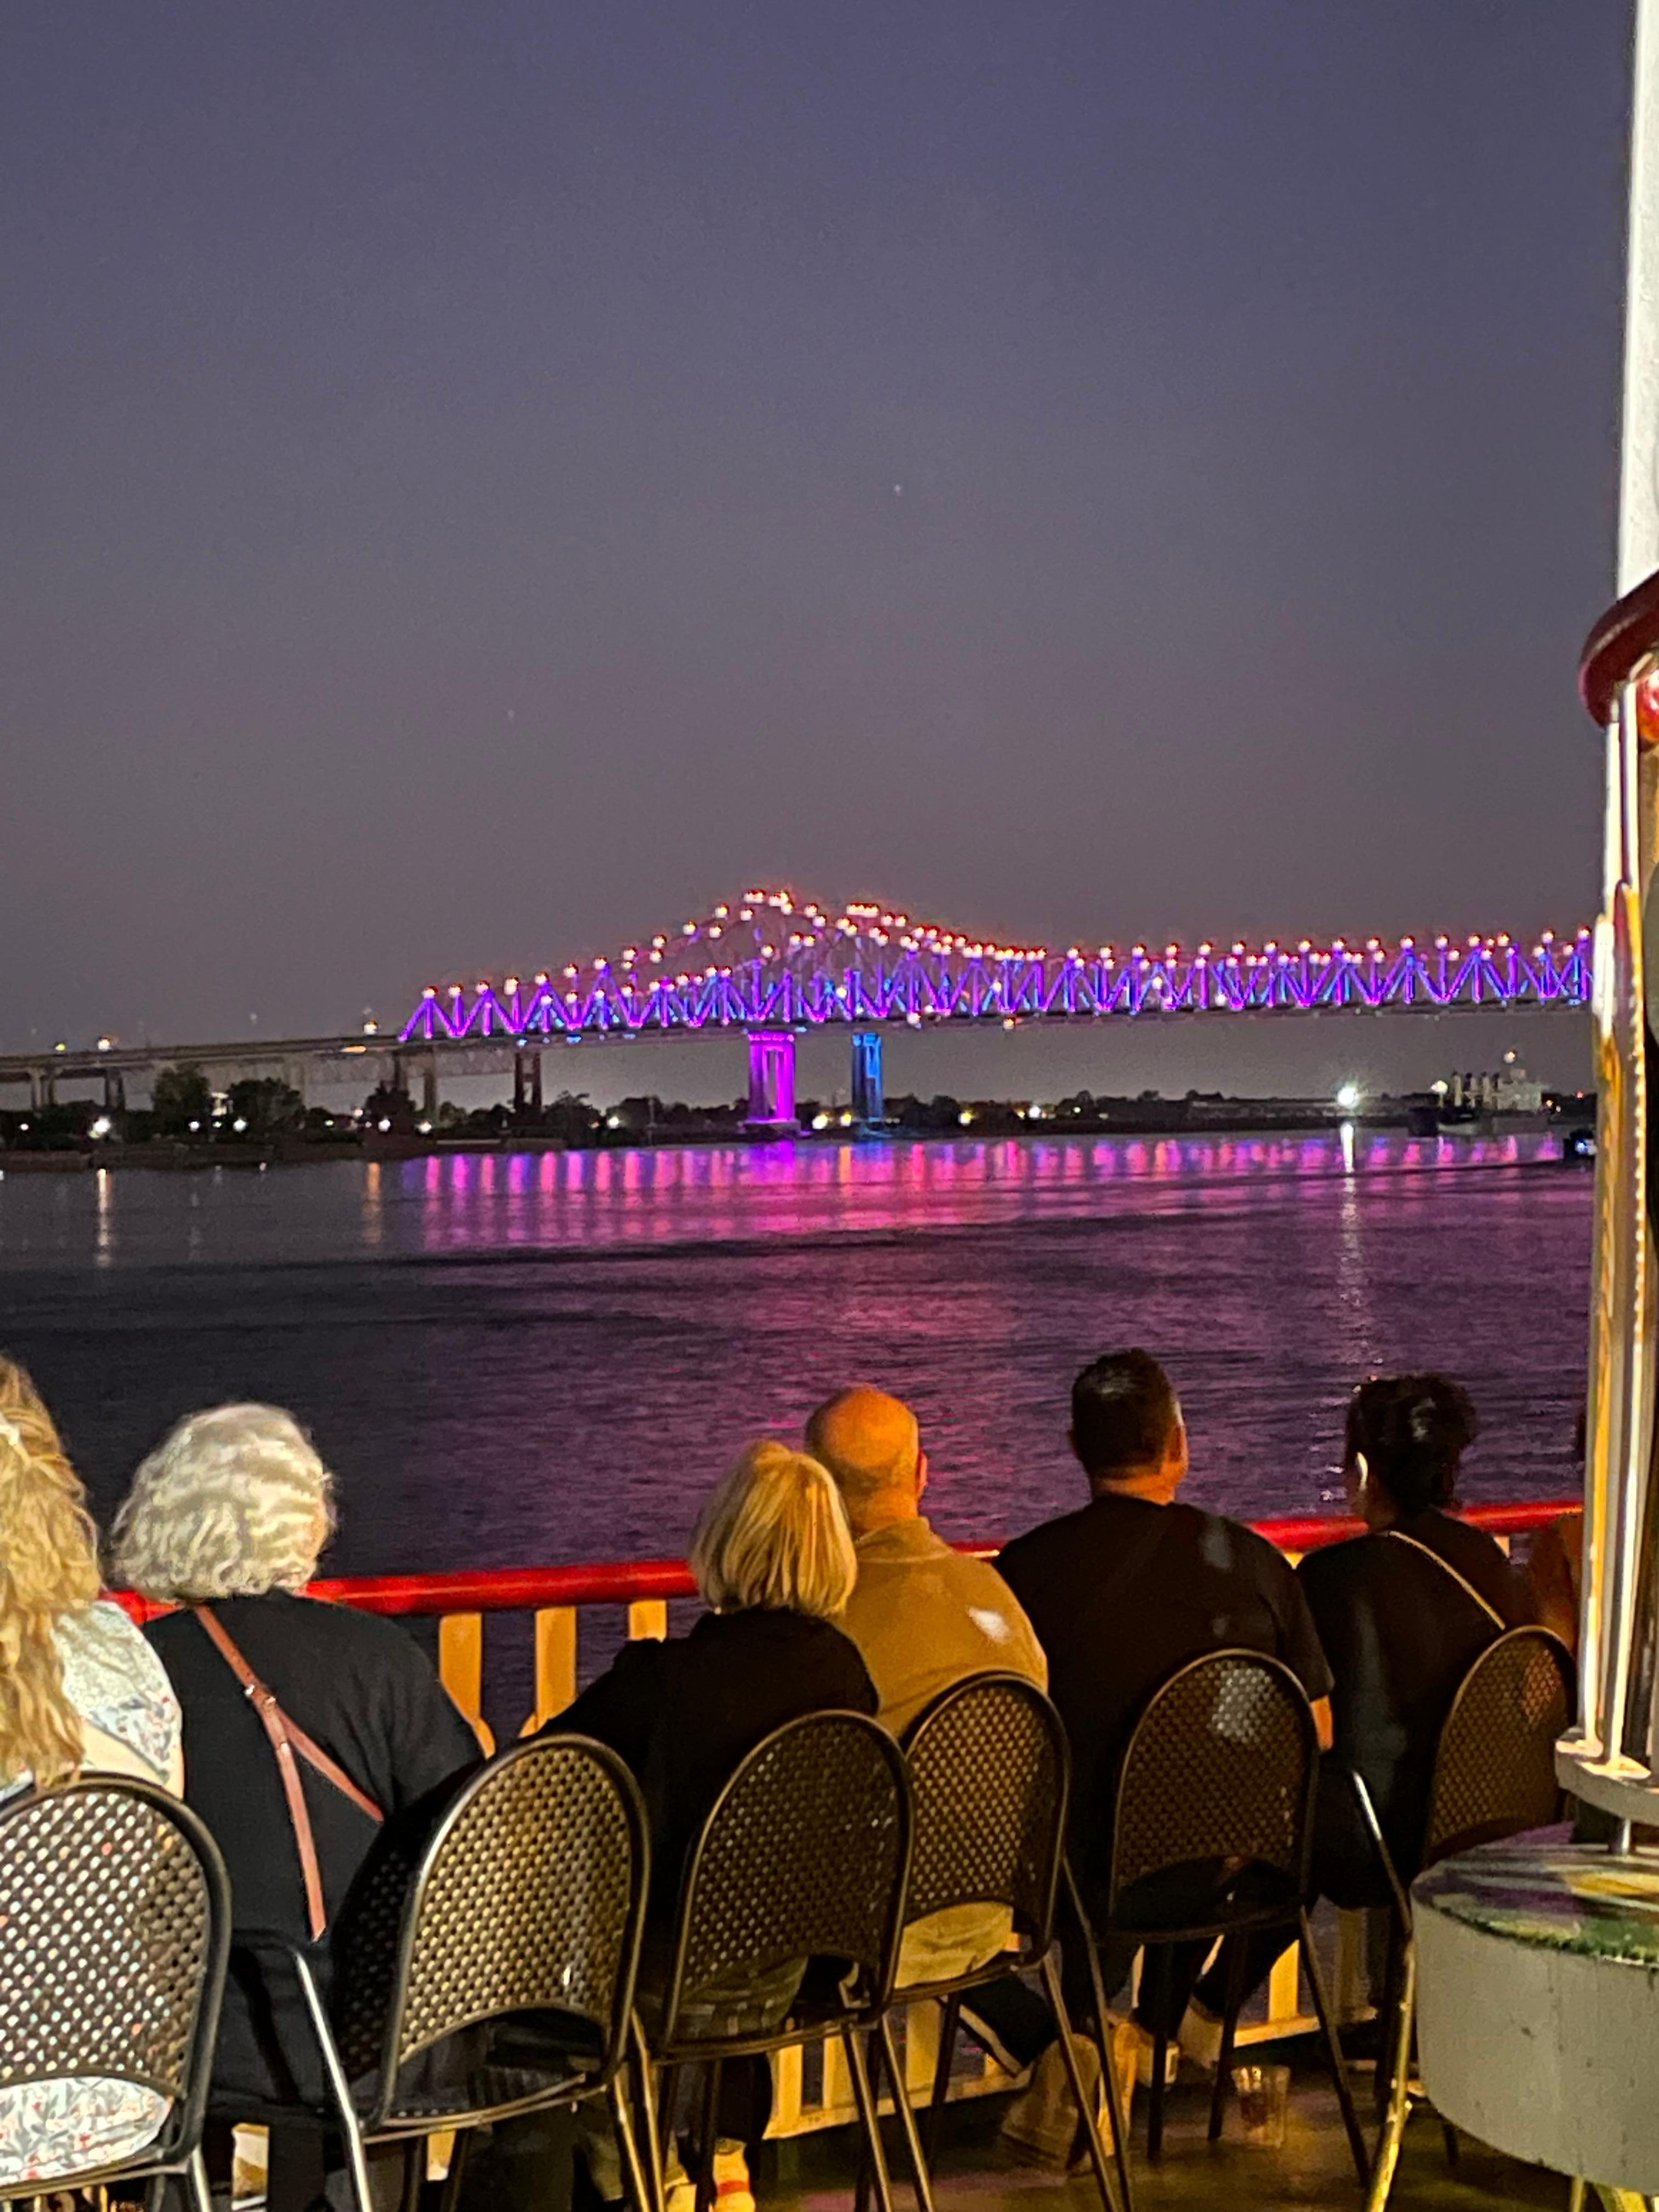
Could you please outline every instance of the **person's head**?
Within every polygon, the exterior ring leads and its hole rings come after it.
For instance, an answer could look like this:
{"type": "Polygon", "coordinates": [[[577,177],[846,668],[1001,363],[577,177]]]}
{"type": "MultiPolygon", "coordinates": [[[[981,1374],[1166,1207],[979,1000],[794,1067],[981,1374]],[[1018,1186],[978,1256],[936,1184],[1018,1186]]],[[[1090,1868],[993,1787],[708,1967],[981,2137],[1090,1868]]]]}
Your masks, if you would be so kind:
{"type": "Polygon", "coordinates": [[[703,1601],[716,1613],[781,1608],[828,1620],[843,1611],[856,1580],[857,1563],[840,1493],[827,1470],[815,1459],[775,1439],[763,1438],[750,1443],[714,1492],[698,1520],[689,1560],[703,1601]]]}
{"type": "Polygon", "coordinates": [[[1373,1526],[1383,1526],[1401,1516],[1454,1504],[1460,1457],[1478,1435],[1478,1418],[1465,1390],[1439,1373],[1368,1379],[1356,1389],[1348,1403],[1344,1466],[1355,1505],[1373,1526]]]}
{"type": "Polygon", "coordinates": [[[854,1536],[917,1514],[927,1475],[927,1456],[921,1446],[917,1418],[902,1401],[869,1386],[855,1386],[842,1390],[819,1406],[810,1417],[804,1433],[806,1449],[829,1470],[840,1490],[854,1536]]]}
{"type": "Polygon", "coordinates": [[[276,1590],[299,1592],[312,1578],[334,1525],[333,1478],[296,1420],[281,1409],[257,1404],[230,1404],[185,1419],[140,1465],[114,1523],[112,1565],[127,1586],[153,1599],[186,1604],[276,1590]]]}
{"type": "Polygon", "coordinates": [[[1102,1356],[1080,1372],[1073,1385],[1070,1443],[1094,1491],[1128,1491],[1164,1503],[1173,1498],[1188,1470],[1188,1443],[1180,1405],[1170,1379],[1158,1363],[1142,1349],[1133,1348],[1102,1356]]]}
{"type": "Polygon", "coordinates": [[[58,1618],[91,1606],[100,1589],[95,1529],[85,1506],[83,1488],[65,1456],[54,1424],[26,1370],[0,1356],[0,1784],[28,1773],[42,1786],[63,1779],[77,1767],[82,1752],[80,1721],[66,1694],[54,1631],[58,1618]]]}

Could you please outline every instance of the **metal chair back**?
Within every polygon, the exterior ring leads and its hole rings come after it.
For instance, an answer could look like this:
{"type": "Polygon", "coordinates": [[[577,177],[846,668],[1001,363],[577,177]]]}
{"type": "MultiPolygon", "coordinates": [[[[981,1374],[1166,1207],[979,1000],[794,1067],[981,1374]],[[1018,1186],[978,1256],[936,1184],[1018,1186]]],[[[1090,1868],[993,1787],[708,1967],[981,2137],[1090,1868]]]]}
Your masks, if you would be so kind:
{"type": "Polygon", "coordinates": [[[1052,1938],[1061,1864],[1069,1785],[1068,1749],[1062,1721],[1048,1698],[1025,1678],[1009,1673],[988,1673],[967,1678],[946,1689],[916,1717],[902,1739],[915,1797],[915,1840],[905,1911],[907,1925],[956,1905],[987,1903],[1011,1907],[1016,1929],[1038,1954],[1047,1951],[1052,1938]]]}
{"type": "Polygon", "coordinates": [[[666,2058],[684,2042],[718,2040],[718,2028],[696,2033],[689,2018],[708,1990],[729,1993],[798,1961],[823,1956],[847,1961],[857,1977],[845,2015],[874,2020],[888,2002],[895,1971],[912,1844],[912,1794],[903,1755],[888,1732],[862,1714],[832,1711],[805,1716],[782,1725],[747,1755],[717,1798],[690,1856],[681,1894],[672,1966],[655,2053],[666,2058]]]}
{"type": "Polygon", "coordinates": [[[586,1737],[536,1737],[495,1758],[464,1785],[411,1867],[389,1850],[374,1870],[342,1933],[341,1977],[336,1996],[336,2033],[348,2078],[378,2068],[378,2103],[364,2121],[367,2134],[396,2116],[398,2075],[424,2051],[465,2029],[521,2014],[562,2014],[592,2032],[592,2063],[581,2069],[588,2088],[604,2086],[623,2058],[648,1887],[647,1822],[636,1784],[617,1754],[586,1737]]]}
{"type": "Polygon", "coordinates": [[[1135,1725],[1119,1771],[1106,1894],[1107,1917],[1113,1920],[1124,1892],[1150,1876],[1182,1865],[1213,1860],[1245,1861],[1284,1875],[1291,1901],[1306,1894],[1318,1755],[1316,1729],[1309,1700],[1299,1681],[1285,1663],[1255,1650],[1227,1649],[1202,1656],[1179,1669],[1152,1693],[1135,1725]]]}
{"type": "Polygon", "coordinates": [[[117,2164],[122,2171],[156,2171],[183,2165],[199,2147],[229,1946],[230,1889],[218,1848],[199,1819],[167,1791],[135,1779],[90,1776],[0,1804],[0,2089],[68,2076],[113,2077],[137,2083],[172,2100],[172,2109],[156,2142],[117,2164]]]}
{"type": "Polygon", "coordinates": [[[1546,1629],[1525,1626],[1500,1634],[1475,1661],[1460,1685],[1437,1741],[1421,1864],[1425,1867],[1463,1850],[1551,1823],[1559,1816],[1560,1792],[1554,1760],[1555,1742],[1572,1723],[1575,1698],[1574,1665],[1565,1646],[1546,1629]]]}

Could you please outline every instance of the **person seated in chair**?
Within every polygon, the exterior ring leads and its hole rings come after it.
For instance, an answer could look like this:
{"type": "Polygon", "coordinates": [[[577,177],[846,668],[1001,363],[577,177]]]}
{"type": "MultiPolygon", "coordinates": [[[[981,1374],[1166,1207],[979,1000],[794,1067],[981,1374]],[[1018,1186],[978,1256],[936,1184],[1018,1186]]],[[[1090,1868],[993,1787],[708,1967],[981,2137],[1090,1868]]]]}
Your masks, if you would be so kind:
{"type": "MultiPolygon", "coordinates": [[[[137,1778],[179,1795],[183,1788],[179,1709],[158,1660],[122,1610],[100,1600],[97,1539],[79,1478],[70,1466],[48,1410],[23,1369],[0,1357],[0,1806],[27,1791],[95,1774],[137,1778]]],[[[117,2077],[80,2074],[0,2087],[0,2189],[27,2197],[32,2182],[51,2195],[54,2177],[131,2156],[154,2140],[167,2118],[169,2100],[156,2089],[117,2077]]]]}
{"type": "MultiPolygon", "coordinates": [[[[858,1571],[845,1511],[835,1481],[814,1458],[770,1438],[750,1443],[708,1501],[693,1536],[689,1561],[707,1610],[686,1636],[627,1643],[609,1670],[550,1724],[545,1733],[574,1732],[596,1738],[620,1753],[640,1780],[650,1816],[653,1874],[642,1991],[648,2009],[690,1853],[721,1790],[746,1756],[779,1726],[808,1714],[836,1710],[876,1715],[878,1698],[857,1648],[838,1626],[858,1571]]],[[[723,2070],[715,2178],[725,2212],[753,2212],[744,2148],[763,2134],[769,2106],[769,2070],[764,2060],[730,2063],[723,2070]]],[[[732,1994],[746,2025],[766,2033],[788,2013],[806,1961],[732,1994]]],[[[621,2196],[620,2171],[612,2171],[600,2137],[590,2134],[586,2145],[597,2186],[608,2199],[621,2196]]],[[[701,1992],[699,1997],[724,2016],[721,1993],[701,1992]]],[[[670,2197],[690,2203],[690,2184],[681,2183],[670,2197]]]]}
{"type": "MultiPolygon", "coordinates": [[[[1047,1688],[1047,1663],[1033,1630],[1006,1582],[989,1564],[957,1553],[935,1533],[920,1509],[930,1472],[915,1414],[898,1399],[867,1386],[843,1389],[816,1409],[805,1426],[805,1446],[833,1475],[845,1504],[857,1558],[858,1577],[839,1626],[860,1649],[880,1697],[879,1719],[897,1737],[944,1691],[974,1674],[1006,1670],[1047,1688]]],[[[986,1962],[1006,1945],[1012,1920],[1006,1909],[964,1905],[907,1928],[899,1968],[899,1984],[947,1979],[986,1962]]]]}
{"type": "Polygon", "coordinates": [[[1407,1881],[1418,1872],[1437,1738],[1459,1685],[1475,1659],[1504,1630],[1531,1622],[1535,1607],[1525,1582],[1493,1538],[1452,1515],[1461,1457],[1478,1435],[1478,1417],[1466,1392],[1443,1375],[1420,1374],[1370,1379],[1357,1387],[1348,1404],[1344,1462],[1351,1503],[1368,1525],[1364,1535],[1308,1553],[1297,1570],[1334,1674],[1334,1750],[1322,1777],[1315,1872],[1320,1891],[1343,1906],[1384,1904],[1389,1892],[1349,1778],[1363,1778],[1399,1874],[1407,1881]]]}
{"type": "MultiPolygon", "coordinates": [[[[423,1651],[396,1622],[304,1595],[335,1526],[334,1477],[293,1416],[271,1406],[235,1403],[188,1416],[141,1464],[115,1522],[112,1568],[126,1587],[175,1607],[144,1631],[182,1705],[186,1800],[214,1834],[231,1878],[234,1943],[214,2062],[210,2163],[228,2167],[229,2123],[323,2098],[321,2065],[297,1983],[262,1964],[244,1939],[278,1936],[310,1947],[325,1988],[331,1978],[336,1935],[356,1884],[389,1825],[422,1830],[453,1783],[479,1763],[480,1745],[423,1651]],[[302,1821],[291,1812],[280,1759],[248,1684],[270,1691],[287,1727],[307,1739],[296,1759],[302,1821]]],[[[325,2185],[319,2134],[277,2118],[272,2126],[270,2201],[273,2209],[309,2204],[325,2185]]],[[[372,2155],[395,2179],[398,2154],[372,2155]]]]}
{"type": "MultiPolygon", "coordinates": [[[[1157,1361],[1139,1348],[1107,1353],[1081,1371],[1073,1385],[1069,1443],[1090,1486],[1090,1504],[1038,1527],[1005,1547],[997,1565],[1032,1622],[1048,1659],[1050,1692],[1066,1724],[1073,1753],[1073,1860],[1086,1902],[1097,1893],[1108,1871],[1116,1775],[1135,1722],[1152,1692],[1182,1666],[1213,1650],[1245,1647],[1285,1662],[1310,1698],[1322,1745],[1330,1742],[1329,1672],[1304,1595],[1288,1563],[1273,1546],[1243,1525],[1179,1501],[1188,1471],[1188,1434],[1172,1382],[1157,1361]]],[[[1161,2025],[1204,2063],[1214,2063],[1223,1983],[1206,1977],[1188,2014],[1203,1948],[1189,1947],[1143,1990],[1136,2017],[1146,2033],[1143,2062],[1149,2069],[1151,2035],[1161,2025]]],[[[1205,1893],[1172,1893],[1158,1900],[1160,1918],[1198,1917],[1214,1896],[1217,1876],[1201,1869],[1191,1878],[1205,1893]]],[[[1133,1952],[1109,1943],[1103,1960],[1109,1992],[1127,1975],[1133,1952]]]]}

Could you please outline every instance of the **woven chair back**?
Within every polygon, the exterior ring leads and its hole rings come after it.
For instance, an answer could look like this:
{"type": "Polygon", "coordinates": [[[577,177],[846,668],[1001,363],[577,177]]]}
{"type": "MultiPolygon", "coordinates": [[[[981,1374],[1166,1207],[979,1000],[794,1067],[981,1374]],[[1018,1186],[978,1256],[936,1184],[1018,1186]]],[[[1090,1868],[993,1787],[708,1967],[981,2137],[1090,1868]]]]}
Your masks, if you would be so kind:
{"type": "Polygon", "coordinates": [[[1542,1628],[1522,1627],[1501,1634],[1474,1662],[1461,1684],[1437,1741],[1422,1863],[1425,1866],[1462,1850],[1551,1823],[1559,1816],[1560,1792],[1554,1764],[1555,1742],[1572,1722],[1575,1674],[1571,1657],[1559,1640],[1542,1628]]]}
{"type": "Polygon", "coordinates": [[[1298,1891],[1304,1888],[1318,1745],[1311,1711],[1299,1681],[1282,1662],[1253,1650],[1224,1650],[1201,1656],[1179,1670],[1152,1694],[1135,1726],[1118,1778],[1108,1899],[1109,1912],[1129,1886],[1170,1868],[1211,1860],[1244,1860],[1284,1875],[1298,1891]]]}
{"type": "Polygon", "coordinates": [[[903,1740],[915,1797],[915,1841],[905,1911],[908,1923],[962,1904],[994,1903],[1012,1908],[1016,1929],[1042,1953],[1051,1939],[1065,1827],[1069,1759],[1063,1724],[1050,1701],[1026,1679],[1008,1673],[969,1677],[944,1692],[915,1720],[903,1740]]]}
{"type": "Polygon", "coordinates": [[[580,1736],[536,1737],[499,1755],[467,1783],[412,1865],[391,1838],[353,1899],[341,1936],[341,1979],[335,1996],[337,2039],[349,2077],[378,2065],[385,2101],[399,2070],[424,2050],[465,2028],[514,2014],[550,2010],[573,2015],[596,2028],[601,2075],[617,2064],[623,2049],[649,1879],[645,1819],[637,1788],[623,1762],[606,1747],[580,1736]]]}
{"type": "Polygon", "coordinates": [[[910,1788],[902,1753],[886,1731],[862,1715],[837,1711],[805,1716],[778,1729],[746,1756],[710,1812],[691,1857],[681,1899],[675,1963],[663,2025],[662,2047],[674,2045],[687,2014],[711,1989],[730,1995],[793,1962],[823,1957],[846,1961],[857,1972],[848,2012],[874,2011],[889,1995],[896,1960],[914,1825],[910,1788]]]}
{"type": "Polygon", "coordinates": [[[219,1853],[198,1820],[165,1793],[140,1783],[99,1778],[17,1797],[0,1808],[0,2089],[62,2076],[120,2077],[198,2108],[204,2098],[228,1941],[228,1889],[219,1853]]]}

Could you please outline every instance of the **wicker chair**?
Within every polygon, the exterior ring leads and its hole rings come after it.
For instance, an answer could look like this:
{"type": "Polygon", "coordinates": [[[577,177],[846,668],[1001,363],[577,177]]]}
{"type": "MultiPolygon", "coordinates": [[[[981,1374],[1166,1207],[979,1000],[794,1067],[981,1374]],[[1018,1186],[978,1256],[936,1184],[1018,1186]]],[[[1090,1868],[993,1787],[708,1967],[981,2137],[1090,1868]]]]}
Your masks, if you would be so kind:
{"type": "Polygon", "coordinates": [[[638,2212],[651,2207],[623,2081],[648,1881],[648,1854],[643,1806],[631,1774],[610,1749],[578,1735],[536,1737],[497,1756],[465,1785],[416,1857],[384,1852],[361,1887],[340,1932],[331,2020],[307,1954],[291,1942],[280,1947],[297,1977],[322,2058],[329,2107],[310,2117],[340,2131],[360,2212],[371,2212],[367,2148],[404,2142],[407,2202],[416,2192],[420,2146],[435,2131],[459,2131],[446,2201],[458,2196],[471,2131],[481,2125],[601,2094],[607,2095],[638,2212]]]}
{"type": "MultiPolygon", "coordinates": [[[[1576,1668],[1565,1647],[1547,1630],[1527,1626],[1501,1633],[1473,1663],[1456,1693],[1437,1739],[1422,1849],[1416,1866],[1401,1871],[1392,1858],[1368,1790],[1358,1773],[1350,1778],[1392,1895],[1393,1924],[1381,2016],[1385,2028],[1385,2057],[1376,2075],[1382,2126],[1374,2164],[1370,2204],[1377,2212],[1388,2202],[1410,2107],[1410,2059],[1415,2019],[1416,1961],[1407,1882],[1415,1874],[1454,1854],[1553,1823],[1560,1817],[1561,1793],[1554,1763],[1555,1742],[1571,1723],[1574,1707],[1576,1668]]],[[[1456,2136],[1447,2127],[1448,2154],[1455,2156],[1456,2136]]]]}
{"type": "MultiPolygon", "coordinates": [[[[912,1798],[908,1775],[897,1743],[872,1720],[847,1711],[809,1715],[781,1726],[750,1752],[722,1790],[690,1853],[680,1894],[665,1979],[659,1990],[641,1990],[644,2037],[665,2114],[674,2075],[688,2065],[705,2069],[696,2178],[700,2205],[712,2203],[715,2119],[723,2063],[808,2040],[839,2039],[847,2058],[883,2212],[893,2208],[862,2035],[883,2030],[896,1963],[912,1844],[912,1798]],[[833,1979],[821,1971],[802,1977],[808,1962],[834,1962],[833,1979]]],[[[657,2212],[665,2203],[658,2101],[644,2096],[645,2130],[657,2212]]]]}
{"type": "MultiPolygon", "coordinates": [[[[1300,1683],[1283,1662],[1255,1650],[1223,1649],[1188,1662],[1152,1693],[1133,1729],[1117,1778],[1110,1855],[1103,1892],[1091,1902],[1088,1948],[1096,2008],[1103,2022],[1106,2002],[1095,1934],[1140,1945],[1146,1954],[1143,1972],[1167,1974],[1172,1946],[1223,1940],[1236,1969],[1243,1964],[1243,1937],[1281,1928],[1301,1939],[1302,1954],[1357,2172],[1364,2184],[1370,2166],[1308,1917],[1318,1742],[1313,1712],[1300,1683]],[[1144,1886],[1191,1868],[1200,1876],[1215,1868],[1214,1889],[1194,1914],[1176,1924],[1148,1903],[1144,1886]]],[[[1236,1972],[1225,2014],[1210,2117],[1211,2139],[1219,2135],[1241,1996],[1236,1972]]],[[[1160,2155],[1168,2035],[1161,2027],[1155,2039],[1149,2109],[1149,2155],[1160,2155]]]]}
{"type": "Polygon", "coordinates": [[[118,2078],[140,2084],[172,2100],[164,2123],[153,2142],[122,2159],[0,2191],[4,2203],[117,2181],[149,2181],[158,2197],[163,2177],[178,2176],[196,2212],[209,2212],[210,2195],[201,2152],[210,2070],[228,1954],[229,1888],[219,1850],[198,1819],[167,1793],[137,1780],[91,1778],[9,1800],[0,1811],[0,2089],[78,2075],[118,2078]]]}
{"type": "MultiPolygon", "coordinates": [[[[906,1926],[955,1906],[988,1903],[1010,1908],[1018,1947],[972,1970],[946,1979],[902,1985],[896,1996],[900,2006],[934,1999],[945,2007],[928,2118],[933,2123],[945,2101],[963,1994],[1012,1973],[1037,1970],[1054,2019],[1105,2212],[1115,2209],[1092,2100],[1085,2095],[1069,2038],[1054,1942],[1069,1789],[1069,1752],[1061,1718],[1049,1700],[1024,1677],[1002,1672],[968,1677],[944,1691],[913,1722],[903,1740],[916,1804],[915,1844],[906,1908],[906,1926]]],[[[1133,2203],[1118,2088],[1109,2065],[1104,2068],[1122,2205],[1129,2212],[1133,2203]]],[[[888,2015],[880,2048],[900,2102],[903,2095],[888,2015]]]]}

